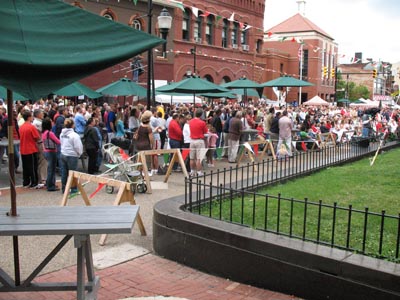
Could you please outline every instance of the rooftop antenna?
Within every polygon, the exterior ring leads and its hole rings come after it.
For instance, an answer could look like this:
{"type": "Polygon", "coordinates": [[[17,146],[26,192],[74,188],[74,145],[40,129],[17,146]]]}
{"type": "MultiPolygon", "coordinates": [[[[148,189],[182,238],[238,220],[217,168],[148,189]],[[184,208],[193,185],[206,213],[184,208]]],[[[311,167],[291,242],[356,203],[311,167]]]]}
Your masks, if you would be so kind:
{"type": "Polygon", "coordinates": [[[298,13],[299,13],[303,16],[305,16],[305,9],[306,1],[304,0],[300,0],[296,1],[298,5],[298,13]]]}

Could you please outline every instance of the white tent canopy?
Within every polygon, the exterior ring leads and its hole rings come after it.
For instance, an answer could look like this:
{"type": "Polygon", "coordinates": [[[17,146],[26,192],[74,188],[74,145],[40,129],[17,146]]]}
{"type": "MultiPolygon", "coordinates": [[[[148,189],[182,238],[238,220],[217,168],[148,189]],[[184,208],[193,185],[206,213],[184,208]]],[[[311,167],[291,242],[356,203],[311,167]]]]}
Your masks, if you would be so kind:
{"type": "Polygon", "coordinates": [[[315,96],[309,100],[305,102],[304,101],[304,105],[308,105],[321,106],[329,106],[329,102],[326,101],[321,98],[317,95],[315,96]]]}
{"type": "MultiPolygon", "coordinates": [[[[194,100],[193,95],[178,95],[180,96],[172,95],[161,94],[155,96],[155,101],[159,103],[165,104],[178,103],[189,104],[193,104],[194,100]]],[[[202,103],[202,99],[198,97],[195,97],[195,103],[201,104],[202,103]]]]}

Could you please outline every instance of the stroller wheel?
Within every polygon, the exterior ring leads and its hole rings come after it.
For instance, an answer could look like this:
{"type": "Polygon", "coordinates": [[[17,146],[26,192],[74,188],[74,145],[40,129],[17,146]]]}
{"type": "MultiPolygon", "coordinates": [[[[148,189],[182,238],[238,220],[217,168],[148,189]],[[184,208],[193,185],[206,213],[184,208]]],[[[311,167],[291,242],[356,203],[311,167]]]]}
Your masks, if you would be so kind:
{"type": "Polygon", "coordinates": [[[114,192],[114,187],[112,186],[108,186],[107,184],[106,189],[106,193],[111,194],[114,192]]]}
{"type": "Polygon", "coordinates": [[[146,193],[147,189],[147,187],[145,183],[139,183],[141,184],[137,184],[137,191],[140,193],[146,193]]]}

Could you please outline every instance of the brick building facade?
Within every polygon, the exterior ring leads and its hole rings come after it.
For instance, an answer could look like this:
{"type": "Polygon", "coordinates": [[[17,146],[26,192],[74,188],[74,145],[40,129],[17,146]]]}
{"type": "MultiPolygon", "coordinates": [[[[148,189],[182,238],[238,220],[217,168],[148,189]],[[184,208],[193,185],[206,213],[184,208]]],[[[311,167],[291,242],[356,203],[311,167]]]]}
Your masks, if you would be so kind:
{"type": "MultiPolygon", "coordinates": [[[[335,89],[335,74],[331,73],[337,67],[338,47],[333,38],[328,34],[301,14],[298,13],[290,18],[275,26],[267,30],[264,41],[264,50],[266,54],[267,64],[266,80],[270,80],[283,75],[289,75],[299,79],[300,77],[300,52],[303,56],[302,73],[302,79],[315,84],[310,87],[301,88],[301,103],[317,95],[330,102],[334,101],[335,89]],[[302,46],[302,52],[298,51],[302,46]]],[[[299,101],[299,88],[291,88],[287,96],[287,102],[299,101]]],[[[266,90],[267,97],[271,99],[278,99],[272,90],[266,90]]]]}
{"type": "MultiPolygon", "coordinates": [[[[183,1],[184,12],[174,1],[158,0],[153,0],[153,16],[152,20],[153,34],[160,35],[158,31],[157,18],[162,8],[166,7],[172,17],[172,27],[167,36],[166,54],[162,56],[162,45],[154,50],[154,78],[157,85],[157,80],[172,81],[178,81],[190,74],[195,73],[201,77],[218,84],[235,80],[243,76],[259,82],[263,82],[266,63],[265,55],[262,50],[263,44],[263,22],[265,6],[263,0],[197,1],[183,1]]],[[[124,0],[83,0],[69,3],[121,23],[130,25],[147,32],[147,2],[124,0]]],[[[131,77],[132,73],[129,67],[129,61],[102,71],[82,81],[93,88],[97,88],[125,76],[131,77]]],[[[139,77],[139,83],[145,86],[147,81],[147,55],[143,52],[142,59],[145,71],[143,75],[139,77]]]]}

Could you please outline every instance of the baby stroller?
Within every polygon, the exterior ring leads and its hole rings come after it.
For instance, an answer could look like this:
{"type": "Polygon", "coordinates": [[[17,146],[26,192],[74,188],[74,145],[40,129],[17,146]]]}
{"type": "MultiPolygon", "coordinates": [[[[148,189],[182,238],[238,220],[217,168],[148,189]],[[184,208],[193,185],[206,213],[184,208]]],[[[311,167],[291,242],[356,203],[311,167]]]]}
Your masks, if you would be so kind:
{"type": "MultiPolygon", "coordinates": [[[[103,150],[108,156],[111,162],[110,164],[104,164],[109,170],[105,173],[112,172],[112,177],[117,180],[126,181],[131,184],[131,190],[134,194],[136,190],[140,193],[145,193],[147,190],[147,186],[143,177],[141,169],[142,165],[141,163],[136,161],[137,155],[130,157],[119,147],[109,143],[103,146],[103,150]]],[[[110,194],[114,193],[114,187],[110,186],[106,186],[106,192],[110,194]]]]}

